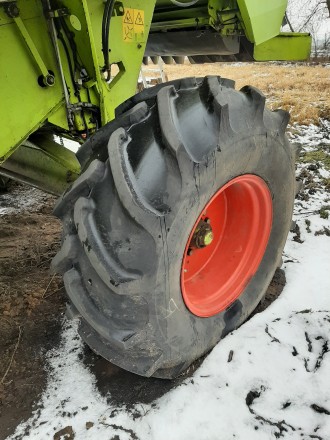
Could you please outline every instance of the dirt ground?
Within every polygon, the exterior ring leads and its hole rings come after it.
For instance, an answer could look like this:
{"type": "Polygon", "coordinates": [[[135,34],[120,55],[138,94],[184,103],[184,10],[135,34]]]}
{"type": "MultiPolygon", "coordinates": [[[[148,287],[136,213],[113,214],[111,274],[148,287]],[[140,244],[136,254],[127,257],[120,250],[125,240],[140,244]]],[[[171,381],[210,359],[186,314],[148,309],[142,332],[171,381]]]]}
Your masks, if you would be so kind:
{"type": "MultiPolygon", "coordinates": [[[[38,410],[37,403],[46,383],[45,355],[47,351],[57,346],[60,338],[61,324],[65,309],[65,297],[63,285],[60,277],[52,275],[49,268],[51,259],[55,254],[60,244],[60,223],[51,214],[55,198],[37,192],[43,202],[27,208],[21,213],[14,212],[0,216],[0,395],[0,440],[13,433],[17,425],[28,418],[34,410],[38,410]]],[[[178,385],[198,367],[203,359],[195,363],[184,376],[172,381],[142,378],[122,370],[96,355],[86,346],[84,358],[84,362],[96,376],[98,388],[105,397],[110,392],[113,400],[120,406],[125,405],[129,407],[138,402],[149,403],[178,385]]],[[[261,311],[277,298],[285,284],[284,271],[278,270],[264,300],[256,312],[261,311]]],[[[30,196],[30,188],[14,183],[14,195],[11,206],[16,207],[19,199],[24,199],[30,196]]],[[[0,194],[0,205],[10,207],[8,194],[0,194]]]]}
{"type": "MultiPolygon", "coordinates": [[[[51,215],[54,197],[44,195],[42,204],[20,213],[11,213],[0,216],[0,378],[0,439],[5,438],[12,432],[19,420],[30,416],[35,402],[45,386],[46,376],[44,369],[44,354],[59,342],[60,318],[64,309],[63,287],[60,278],[51,276],[49,268],[50,261],[59,245],[60,235],[60,223],[51,215]]],[[[14,183],[12,190],[14,192],[12,203],[13,208],[19,197],[23,199],[29,192],[28,188],[14,183]]],[[[7,194],[0,194],[0,206],[9,206],[7,194]]]]}

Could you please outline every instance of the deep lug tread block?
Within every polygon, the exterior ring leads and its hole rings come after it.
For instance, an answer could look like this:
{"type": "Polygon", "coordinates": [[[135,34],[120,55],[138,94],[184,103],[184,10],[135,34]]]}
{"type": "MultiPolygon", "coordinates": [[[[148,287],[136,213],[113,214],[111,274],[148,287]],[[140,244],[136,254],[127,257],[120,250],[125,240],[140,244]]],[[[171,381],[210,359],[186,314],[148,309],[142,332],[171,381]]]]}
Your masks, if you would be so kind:
{"type": "Polygon", "coordinates": [[[79,333],[89,346],[97,353],[116,365],[120,365],[125,369],[134,373],[147,377],[154,376],[158,368],[162,364],[163,358],[163,353],[159,349],[154,342],[150,342],[147,346],[141,346],[137,349],[129,346],[127,350],[124,352],[112,344],[106,339],[102,338],[86,321],[82,321],[79,329],[79,333]]]}
{"type": "Polygon", "coordinates": [[[255,124],[258,123],[262,126],[264,126],[264,114],[266,102],[266,98],[264,94],[259,90],[256,88],[252,86],[246,86],[241,89],[241,92],[245,94],[253,103],[255,111],[255,113],[254,118],[252,115],[255,124]]]}
{"type": "Polygon", "coordinates": [[[234,91],[236,82],[233,80],[226,78],[222,78],[221,76],[220,81],[220,85],[224,87],[224,88],[233,89],[234,91]]]}
{"type": "Polygon", "coordinates": [[[79,176],[77,180],[67,189],[58,201],[55,207],[53,212],[56,217],[62,218],[68,206],[72,205],[78,197],[83,196],[88,196],[94,184],[101,180],[104,174],[105,170],[105,164],[98,160],[94,160],[83,174],[79,176]]]}
{"type": "Polygon", "coordinates": [[[101,236],[98,230],[94,215],[95,207],[93,200],[84,198],[79,198],[74,207],[74,219],[80,241],[91,264],[102,280],[110,288],[117,287],[121,284],[133,281],[139,278],[139,275],[126,270],[110,255],[109,250],[105,247],[101,236]]]}
{"type": "Polygon", "coordinates": [[[146,118],[149,112],[149,107],[146,102],[139,102],[131,106],[119,122],[116,119],[110,122],[101,128],[89,139],[85,143],[77,152],[77,157],[81,164],[82,168],[86,168],[92,158],[95,157],[100,161],[104,162],[108,159],[104,153],[106,151],[105,147],[107,146],[111,134],[119,128],[128,128],[140,122],[145,118],[146,118]]]}
{"type": "Polygon", "coordinates": [[[200,92],[201,98],[204,102],[208,103],[216,98],[223,89],[235,89],[235,81],[217,76],[206,76],[203,81],[200,87],[200,92]]]}
{"type": "Polygon", "coordinates": [[[205,103],[209,105],[219,93],[220,92],[219,88],[220,80],[222,79],[217,76],[206,76],[200,88],[200,94],[201,98],[205,103]]]}
{"type": "Polygon", "coordinates": [[[160,217],[164,215],[147,202],[140,192],[127,160],[127,153],[126,148],[130,141],[130,139],[126,131],[122,129],[118,129],[111,137],[109,141],[108,148],[109,155],[112,159],[110,162],[112,173],[117,189],[120,188],[118,191],[119,195],[124,206],[135,215],[139,217],[144,214],[148,214],[158,217],[160,217]]]}
{"type": "Polygon", "coordinates": [[[51,266],[52,271],[58,273],[63,274],[71,268],[72,268],[73,263],[76,259],[81,249],[81,245],[77,235],[68,235],[70,234],[64,236],[64,239],[60,250],[57,254],[52,261],[51,266]]]}
{"type": "Polygon", "coordinates": [[[180,150],[184,149],[184,146],[176,127],[174,120],[172,107],[175,97],[177,97],[177,93],[174,86],[168,86],[159,91],[157,97],[157,101],[159,112],[159,116],[162,138],[165,144],[176,157],[180,150]]]}
{"type": "Polygon", "coordinates": [[[229,132],[234,133],[234,131],[232,127],[231,128],[229,109],[229,105],[227,104],[220,106],[220,133],[222,133],[229,132]]]}
{"type": "Polygon", "coordinates": [[[162,88],[158,93],[157,98],[157,102],[161,135],[163,143],[176,159],[179,167],[183,186],[187,186],[193,173],[194,167],[199,161],[191,156],[187,150],[176,127],[174,120],[175,117],[174,112],[174,101],[177,95],[177,91],[173,85],[162,88]]]}
{"type": "Polygon", "coordinates": [[[156,98],[158,93],[163,87],[167,87],[173,85],[177,91],[180,90],[186,90],[195,87],[203,81],[203,78],[189,77],[191,78],[186,78],[174,80],[165,83],[159,84],[151,88],[147,88],[140,93],[125,101],[115,109],[116,117],[120,116],[128,111],[134,106],[142,101],[144,101],[152,105],[156,98]]]}
{"type": "Polygon", "coordinates": [[[120,330],[112,327],[111,322],[102,315],[99,312],[97,308],[89,296],[86,289],[83,284],[80,275],[76,269],[73,268],[66,272],[63,278],[65,287],[70,299],[82,318],[102,337],[111,342],[116,348],[125,349],[125,340],[132,332],[132,330],[120,330]]]}
{"type": "Polygon", "coordinates": [[[230,109],[228,102],[229,97],[227,92],[223,96],[219,93],[215,98],[214,103],[214,107],[220,119],[219,124],[220,129],[219,136],[219,144],[221,150],[221,145],[224,141],[223,134],[225,133],[229,135],[225,137],[231,139],[235,134],[235,130],[233,127],[231,122],[230,109]]]}
{"type": "Polygon", "coordinates": [[[278,109],[273,112],[274,114],[279,116],[280,120],[279,128],[279,132],[282,134],[284,134],[290,121],[290,115],[287,111],[282,109],[278,109]]]}

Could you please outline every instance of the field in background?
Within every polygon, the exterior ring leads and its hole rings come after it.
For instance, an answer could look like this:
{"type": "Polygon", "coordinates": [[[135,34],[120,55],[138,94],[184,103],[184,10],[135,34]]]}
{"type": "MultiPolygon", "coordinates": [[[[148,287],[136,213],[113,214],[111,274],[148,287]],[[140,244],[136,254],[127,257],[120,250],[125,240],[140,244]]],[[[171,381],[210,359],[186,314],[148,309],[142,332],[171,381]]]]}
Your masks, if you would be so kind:
{"type": "Polygon", "coordinates": [[[266,95],[268,104],[273,109],[282,108],[291,112],[291,123],[296,122],[300,124],[318,124],[320,118],[330,119],[330,65],[311,65],[266,63],[232,64],[218,63],[214,64],[194,65],[187,64],[181,65],[165,65],[164,70],[170,80],[183,77],[194,76],[218,75],[235,80],[237,89],[247,85],[252,85],[258,88],[266,95]]]}

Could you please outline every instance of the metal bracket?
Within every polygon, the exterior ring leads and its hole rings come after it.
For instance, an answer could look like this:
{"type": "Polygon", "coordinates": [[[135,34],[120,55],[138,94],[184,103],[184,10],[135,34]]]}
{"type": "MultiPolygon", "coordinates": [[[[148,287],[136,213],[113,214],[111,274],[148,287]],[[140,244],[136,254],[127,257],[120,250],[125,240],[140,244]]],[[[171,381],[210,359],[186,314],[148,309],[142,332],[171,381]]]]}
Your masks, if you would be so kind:
{"type": "Polygon", "coordinates": [[[20,16],[20,11],[15,1],[11,1],[9,2],[0,2],[4,4],[3,5],[5,13],[11,18],[13,19],[18,29],[30,52],[41,74],[39,84],[44,87],[51,87],[55,85],[55,77],[54,73],[48,70],[37,49],[23,21],[20,16]]]}
{"type": "Polygon", "coordinates": [[[75,180],[79,175],[81,171],[80,165],[74,153],[63,146],[54,142],[51,136],[44,134],[33,134],[30,139],[23,142],[20,146],[0,167],[0,174],[8,177],[28,184],[53,194],[58,195],[62,194],[69,184],[75,180]]]}
{"type": "Polygon", "coordinates": [[[4,5],[4,10],[8,17],[13,18],[18,17],[20,11],[15,1],[9,1],[11,2],[6,1],[4,5]]]}
{"type": "Polygon", "coordinates": [[[210,25],[218,32],[223,35],[237,35],[240,27],[240,23],[237,15],[239,11],[237,7],[236,1],[230,0],[208,0],[208,7],[210,18],[210,25]]]}
{"type": "Polygon", "coordinates": [[[51,9],[46,11],[45,14],[46,18],[57,18],[70,15],[70,12],[68,8],[59,8],[57,9],[51,9]]]}
{"type": "Polygon", "coordinates": [[[113,16],[123,16],[125,12],[125,10],[122,2],[115,2],[114,7],[113,16]]]}

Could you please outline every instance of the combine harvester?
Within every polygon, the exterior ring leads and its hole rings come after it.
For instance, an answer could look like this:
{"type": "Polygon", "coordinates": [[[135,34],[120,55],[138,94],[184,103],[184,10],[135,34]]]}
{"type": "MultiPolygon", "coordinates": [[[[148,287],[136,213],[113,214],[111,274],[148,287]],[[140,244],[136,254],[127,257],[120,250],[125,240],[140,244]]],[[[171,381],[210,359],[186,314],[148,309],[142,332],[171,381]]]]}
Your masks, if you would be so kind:
{"type": "Polygon", "coordinates": [[[284,134],[290,116],[284,111],[271,111],[265,108],[265,96],[250,85],[237,92],[232,80],[219,77],[189,78],[164,83],[135,94],[141,65],[149,56],[156,64],[159,56],[167,63],[183,61],[186,56],[193,63],[229,61],[306,60],[310,55],[311,38],[307,34],[280,33],[287,5],[287,0],[196,0],[187,2],[174,0],[28,0],[0,1],[1,91],[0,174],[61,196],[54,213],[63,221],[63,239],[61,249],[53,261],[53,270],[62,273],[69,300],[68,316],[79,317],[79,333],[92,349],[116,365],[140,375],[169,378],[177,376],[227,334],[244,322],[262,299],[278,265],[291,223],[295,191],[295,152],[284,134]],[[54,140],[59,137],[77,140],[82,144],[76,155],[54,140]]]}

